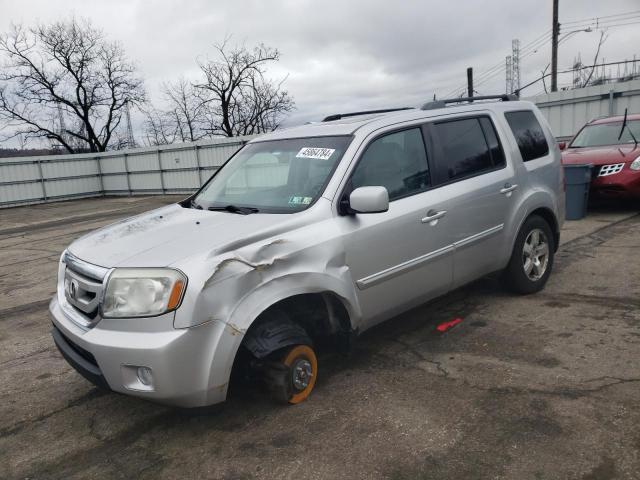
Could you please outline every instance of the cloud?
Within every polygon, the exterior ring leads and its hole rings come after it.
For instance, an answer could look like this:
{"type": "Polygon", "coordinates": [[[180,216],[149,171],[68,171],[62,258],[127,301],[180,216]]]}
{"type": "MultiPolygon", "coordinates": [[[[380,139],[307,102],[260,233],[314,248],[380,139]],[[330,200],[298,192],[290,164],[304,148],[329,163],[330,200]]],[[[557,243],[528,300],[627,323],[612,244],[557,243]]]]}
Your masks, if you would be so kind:
{"type": "MultiPolygon", "coordinates": [[[[213,54],[212,45],[230,35],[234,41],[252,44],[263,42],[280,50],[283,60],[268,73],[276,79],[287,77],[285,86],[296,100],[297,110],[286,123],[297,123],[341,111],[420,104],[437,94],[441,96],[455,89],[464,90],[467,66],[474,67],[480,94],[504,92],[504,59],[510,52],[512,38],[519,38],[523,46],[547,32],[551,26],[551,2],[538,0],[496,1],[459,0],[446,2],[436,1],[327,0],[322,2],[307,0],[250,0],[230,2],[200,0],[114,1],[89,2],[78,0],[53,2],[44,0],[19,2],[0,0],[0,30],[7,30],[10,21],[28,23],[45,22],[74,15],[89,18],[112,38],[121,41],[145,78],[152,100],[161,103],[160,83],[181,77],[194,78],[198,75],[196,60],[213,54]],[[485,80],[480,75],[493,65],[498,65],[494,76],[485,80]]],[[[638,10],[637,0],[618,0],[615,5],[597,0],[562,0],[560,15],[562,22],[638,10]]],[[[612,29],[601,54],[608,60],[632,58],[640,41],[640,29],[633,25],[612,29]]],[[[559,68],[569,67],[579,51],[585,61],[592,59],[599,36],[595,33],[578,33],[561,45],[559,68]]],[[[532,81],[549,62],[551,44],[542,42],[540,48],[522,59],[522,84],[532,81]]],[[[524,93],[537,93],[543,85],[537,85],[524,93]]]]}

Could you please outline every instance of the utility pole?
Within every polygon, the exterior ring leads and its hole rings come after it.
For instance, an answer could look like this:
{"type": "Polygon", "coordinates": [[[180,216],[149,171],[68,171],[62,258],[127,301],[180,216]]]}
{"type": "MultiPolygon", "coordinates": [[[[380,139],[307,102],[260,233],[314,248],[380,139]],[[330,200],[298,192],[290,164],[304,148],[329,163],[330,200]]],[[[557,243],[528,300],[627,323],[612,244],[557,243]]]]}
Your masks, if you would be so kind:
{"type": "Polygon", "coordinates": [[[474,96],[473,81],[473,69],[472,67],[468,67],[467,69],[468,97],[471,97],[470,98],[474,96]]]}
{"type": "Polygon", "coordinates": [[[551,91],[553,92],[557,91],[557,75],[558,53],[558,41],[560,26],[558,20],[559,0],[553,0],[553,14],[552,37],[552,48],[551,71],[551,91]]]}

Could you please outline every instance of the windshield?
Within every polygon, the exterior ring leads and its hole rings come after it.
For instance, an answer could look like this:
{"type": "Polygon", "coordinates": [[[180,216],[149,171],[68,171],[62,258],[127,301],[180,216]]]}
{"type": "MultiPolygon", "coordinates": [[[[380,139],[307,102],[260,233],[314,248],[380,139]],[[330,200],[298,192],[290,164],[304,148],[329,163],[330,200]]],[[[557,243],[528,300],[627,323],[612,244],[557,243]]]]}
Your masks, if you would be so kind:
{"type": "Polygon", "coordinates": [[[234,212],[241,210],[248,213],[264,212],[269,213],[291,213],[306,209],[320,196],[331,175],[352,139],[349,135],[333,137],[315,137],[259,142],[246,145],[221,169],[193,200],[196,206],[208,209],[223,209],[234,212]]]}
{"type": "Polygon", "coordinates": [[[584,127],[569,146],[571,147],[591,147],[635,143],[629,129],[631,130],[636,139],[640,139],[640,121],[628,121],[620,140],[618,140],[622,126],[622,122],[592,125],[584,127]]]}

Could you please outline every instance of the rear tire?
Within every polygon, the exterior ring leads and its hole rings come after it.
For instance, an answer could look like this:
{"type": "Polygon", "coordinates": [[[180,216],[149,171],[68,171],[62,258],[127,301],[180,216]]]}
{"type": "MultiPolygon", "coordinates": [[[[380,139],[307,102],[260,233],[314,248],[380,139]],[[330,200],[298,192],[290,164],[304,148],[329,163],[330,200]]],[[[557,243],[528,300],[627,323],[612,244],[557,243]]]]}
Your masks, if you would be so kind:
{"type": "Polygon", "coordinates": [[[543,289],[552,270],[555,248],[553,232],[546,220],[539,216],[533,215],[526,220],[518,233],[509,263],[503,273],[503,281],[506,287],[516,293],[523,294],[529,294],[537,292],[543,289]]]}
{"type": "Polygon", "coordinates": [[[315,385],[318,370],[316,354],[310,345],[294,345],[273,354],[273,360],[269,362],[264,373],[267,385],[274,398],[281,403],[298,404],[305,400],[311,393],[315,385]]]}

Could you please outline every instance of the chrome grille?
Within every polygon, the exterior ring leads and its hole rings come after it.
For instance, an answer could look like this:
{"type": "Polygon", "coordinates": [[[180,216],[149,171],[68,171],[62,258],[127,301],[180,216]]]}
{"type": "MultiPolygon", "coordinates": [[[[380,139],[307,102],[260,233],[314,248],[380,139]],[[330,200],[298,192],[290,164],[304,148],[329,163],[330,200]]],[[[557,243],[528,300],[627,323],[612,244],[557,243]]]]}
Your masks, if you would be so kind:
{"type": "Polygon", "coordinates": [[[102,291],[102,283],[81,275],[67,267],[65,274],[65,297],[70,304],[84,313],[91,317],[95,316],[99,305],[102,291]]]}
{"type": "Polygon", "coordinates": [[[624,163],[617,163],[619,164],[615,164],[603,165],[600,169],[598,176],[601,177],[607,176],[619,173],[623,168],[624,167],[624,163]]]}
{"type": "Polygon", "coordinates": [[[105,283],[109,270],[103,267],[97,266],[81,260],[67,252],[62,260],[65,265],[64,278],[64,294],[67,304],[81,315],[83,326],[90,327],[99,321],[99,307],[102,299],[105,283]]]}

